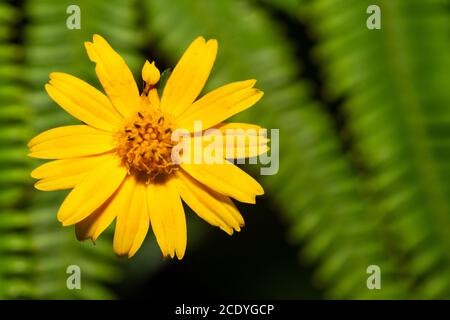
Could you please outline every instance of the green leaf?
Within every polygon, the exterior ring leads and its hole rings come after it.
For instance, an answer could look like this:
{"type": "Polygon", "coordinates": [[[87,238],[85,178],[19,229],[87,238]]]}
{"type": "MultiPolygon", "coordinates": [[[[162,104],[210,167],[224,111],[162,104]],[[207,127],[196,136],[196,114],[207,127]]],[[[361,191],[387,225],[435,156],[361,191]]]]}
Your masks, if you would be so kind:
{"type": "Polygon", "coordinates": [[[158,85],[158,95],[161,97],[167,81],[170,76],[172,69],[170,68],[166,68],[161,74],[160,79],[158,85]]]}

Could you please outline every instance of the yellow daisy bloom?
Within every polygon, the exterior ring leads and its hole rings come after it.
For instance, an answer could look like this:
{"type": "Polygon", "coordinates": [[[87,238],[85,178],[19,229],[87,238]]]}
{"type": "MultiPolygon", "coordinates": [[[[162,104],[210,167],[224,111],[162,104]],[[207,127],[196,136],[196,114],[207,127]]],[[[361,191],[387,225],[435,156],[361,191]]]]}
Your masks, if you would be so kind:
{"type": "MultiPolygon", "coordinates": [[[[50,97],[71,115],[80,120],[83,124],[58,127],[39,134],[29,142],[30,156],[42,159],[54,159],[35,169],[30,175],[39,180],[35,185],[37,189],[46,191],[72,189],[61,205],[57,217],[64,227],[75,224],[76,235],[79,240],[95,239],[116,219],[113,247],[116,254],[131,257],[137,252],[151,226],[163,255],[183,259],[187,242],[187,229],[182,200],[202,219],[230,234],[244,226],[244,220],[230,198],[247,203],[255,203],[255,196],[263,194],[263,189],[257,181],[229,161],[217,164],[195,163],[175,163],[171,156],[175,144],[171,137],[175,129],[182,128],[188,131],[194,140],[194,121],[201,120],[203,129],[215,128],[226,134],[228,128],[260,128],[254,125],[222,122],[226,119],[254,105],[264,94],[254,87],[256,80],[249,80],[236,82],[225,85],[197,99],[207,80],[216,57],[218,45],[215,39],[206,41],[200,36],[191,43],[169,77],[160,99],[156,87],[161,74],[154,64],[146,61],[142,70],[142,75],[145,85],[141,95],[130,70],[121,56],[100,35],[93,35],[93,41],[85,43],[89,59],[96,64],[95,70],[106,95],[87,83],[69,74],[54,72],[45,88],[50,97]]],[[[252,151],[245,146],[244,157],[254,157],[268,150],[265,146],[252,151]]],[[[223,156],[229,159],[236,153],[227,151],[223,156]]]]}

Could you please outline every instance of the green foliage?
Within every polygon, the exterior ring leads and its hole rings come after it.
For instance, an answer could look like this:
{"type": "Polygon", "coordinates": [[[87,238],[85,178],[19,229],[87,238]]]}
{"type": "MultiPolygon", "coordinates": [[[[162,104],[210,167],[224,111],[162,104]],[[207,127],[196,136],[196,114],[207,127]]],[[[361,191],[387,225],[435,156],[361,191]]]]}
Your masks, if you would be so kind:
{"type": "Polygon", "coordinates": [[[446,87],[450,82],[450,74],[444,71],[450,66],[450,45],[448,39],[449,12],[443,1],[377,1],[382,13],[382,30],[373,31],[359,27],[365,23],[365,16],[359,15],[373,2],[369,1],[321,1],[311,1],[302,10],[301,15],[311,26],[318,38],[317,55],[326,77],[327,88],[331,95],[346,97],[344,106],[348,119],[348,127],[355,140],[355,151],[366,168],[362,174],[370,206],[382,220],[382,230],[390,241],[389,247],[396,252],[399,259],[395,269],[403,269],[408,281],[412,298],[450,298],[450,212],[448,155],[450,150],[449,138],[450,112],[450,93],[446,87]]]}
{"type": "Polygon", "coordinates": [[[21,52],[20,48],[13,44],[14,32],[14,24],[20,13],[6,3],[0,3],[0,103],[1,107],[0,114],[0,142],[2,146],[0,153],[0,232],[1,236],[0,247],[0,298],[29,294],[31,289],[25,278],[32,268],[32,262],[28,256],[32,248],[32,241],[29,233],[30,227],[30,220],[28,214],[20,207],[26,196],[30,182],[29,173],[29,162],[26,156],[27,152],[26,144],[29,133],[29,126],[28,109],[23,100],[24,88],[22,81],[22,69],[19,64],[18,58],[21,52]]]}

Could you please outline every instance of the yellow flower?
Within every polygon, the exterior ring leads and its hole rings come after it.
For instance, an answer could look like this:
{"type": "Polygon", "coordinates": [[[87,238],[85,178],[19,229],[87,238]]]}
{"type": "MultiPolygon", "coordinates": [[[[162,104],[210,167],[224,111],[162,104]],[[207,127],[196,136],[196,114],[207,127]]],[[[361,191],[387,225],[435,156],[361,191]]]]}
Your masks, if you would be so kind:
{"type": "MultiPolygon", "coordinates": [[[[262,97],[263,93],[254,87],[256,80],[249,80],[231,83],[217,89],[196,100],[203,88],[212,68],[217,52],[217,41],[199,37],[191,43],[170,75],[160,100],[155,86],[161,75],[154,63],[146,62],[141,73],[145,84],[141,95],[126,62],[100,35],[93,35],[93,42],[84,43],[89,57],[96,64],[95,71],[105,91],[106,95],[87,83],[69,74],[55,72],[50,74],[50,81],[45,87],[50,97],[66,111],[84,123],[56,128],[40,133],[29,142],[30,156],[43,159],[57,159],[39,166],[30,175],[39,180],[34,186],[40,190],[49,191],[73,188],[61,205],[57,217],[64,226],[74,225],[78,240],[95,239],[116,219],[113,247],[116,254],[132,257],[140,247],[151,225],[163,255],[181,259],[184,255],[187,241],[187,231],[182,199],[199,216],[211,224],[219,227],[230,235],[244,226],[244,220],[229,197],[247,203],[255,203],[255,196],[263,194],[263,189],[255,180],[229,161],[220,164],[192,163],[177,163],[172,160],[171,154],[175,144],[171,136],[175,129],[184,128],[190,133],[190,139],[194,139],[194,121],[201,120],[203,129],[215,128],[226,134],[229,128],[260,128],[254,125],[233,123],[224,124],[224,120],[252,106],[262,97]]],[[[245,150],[245,157],[255,156],[268,150],[264,147],[255,151],[245,150]]]]}

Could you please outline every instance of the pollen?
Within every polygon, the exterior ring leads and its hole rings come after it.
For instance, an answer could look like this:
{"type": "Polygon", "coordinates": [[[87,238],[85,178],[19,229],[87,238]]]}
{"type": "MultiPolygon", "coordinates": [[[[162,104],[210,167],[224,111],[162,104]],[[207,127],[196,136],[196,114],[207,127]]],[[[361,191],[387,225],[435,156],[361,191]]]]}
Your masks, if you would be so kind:
{"type": "Polygon", "coordinates": [[[173,122],[171,118],[163,115],[160,111],[156,110],[145,112],[139,112],[125,124],[123,130],[118,133],[118,145],[116,150],[130,174],[136,174],[144,178],[149,182],[162,175],[167,175],[172,173],[176,168],[172,160],[171,154],[174,143],[171,138],[173,127],[173,122]]]}

